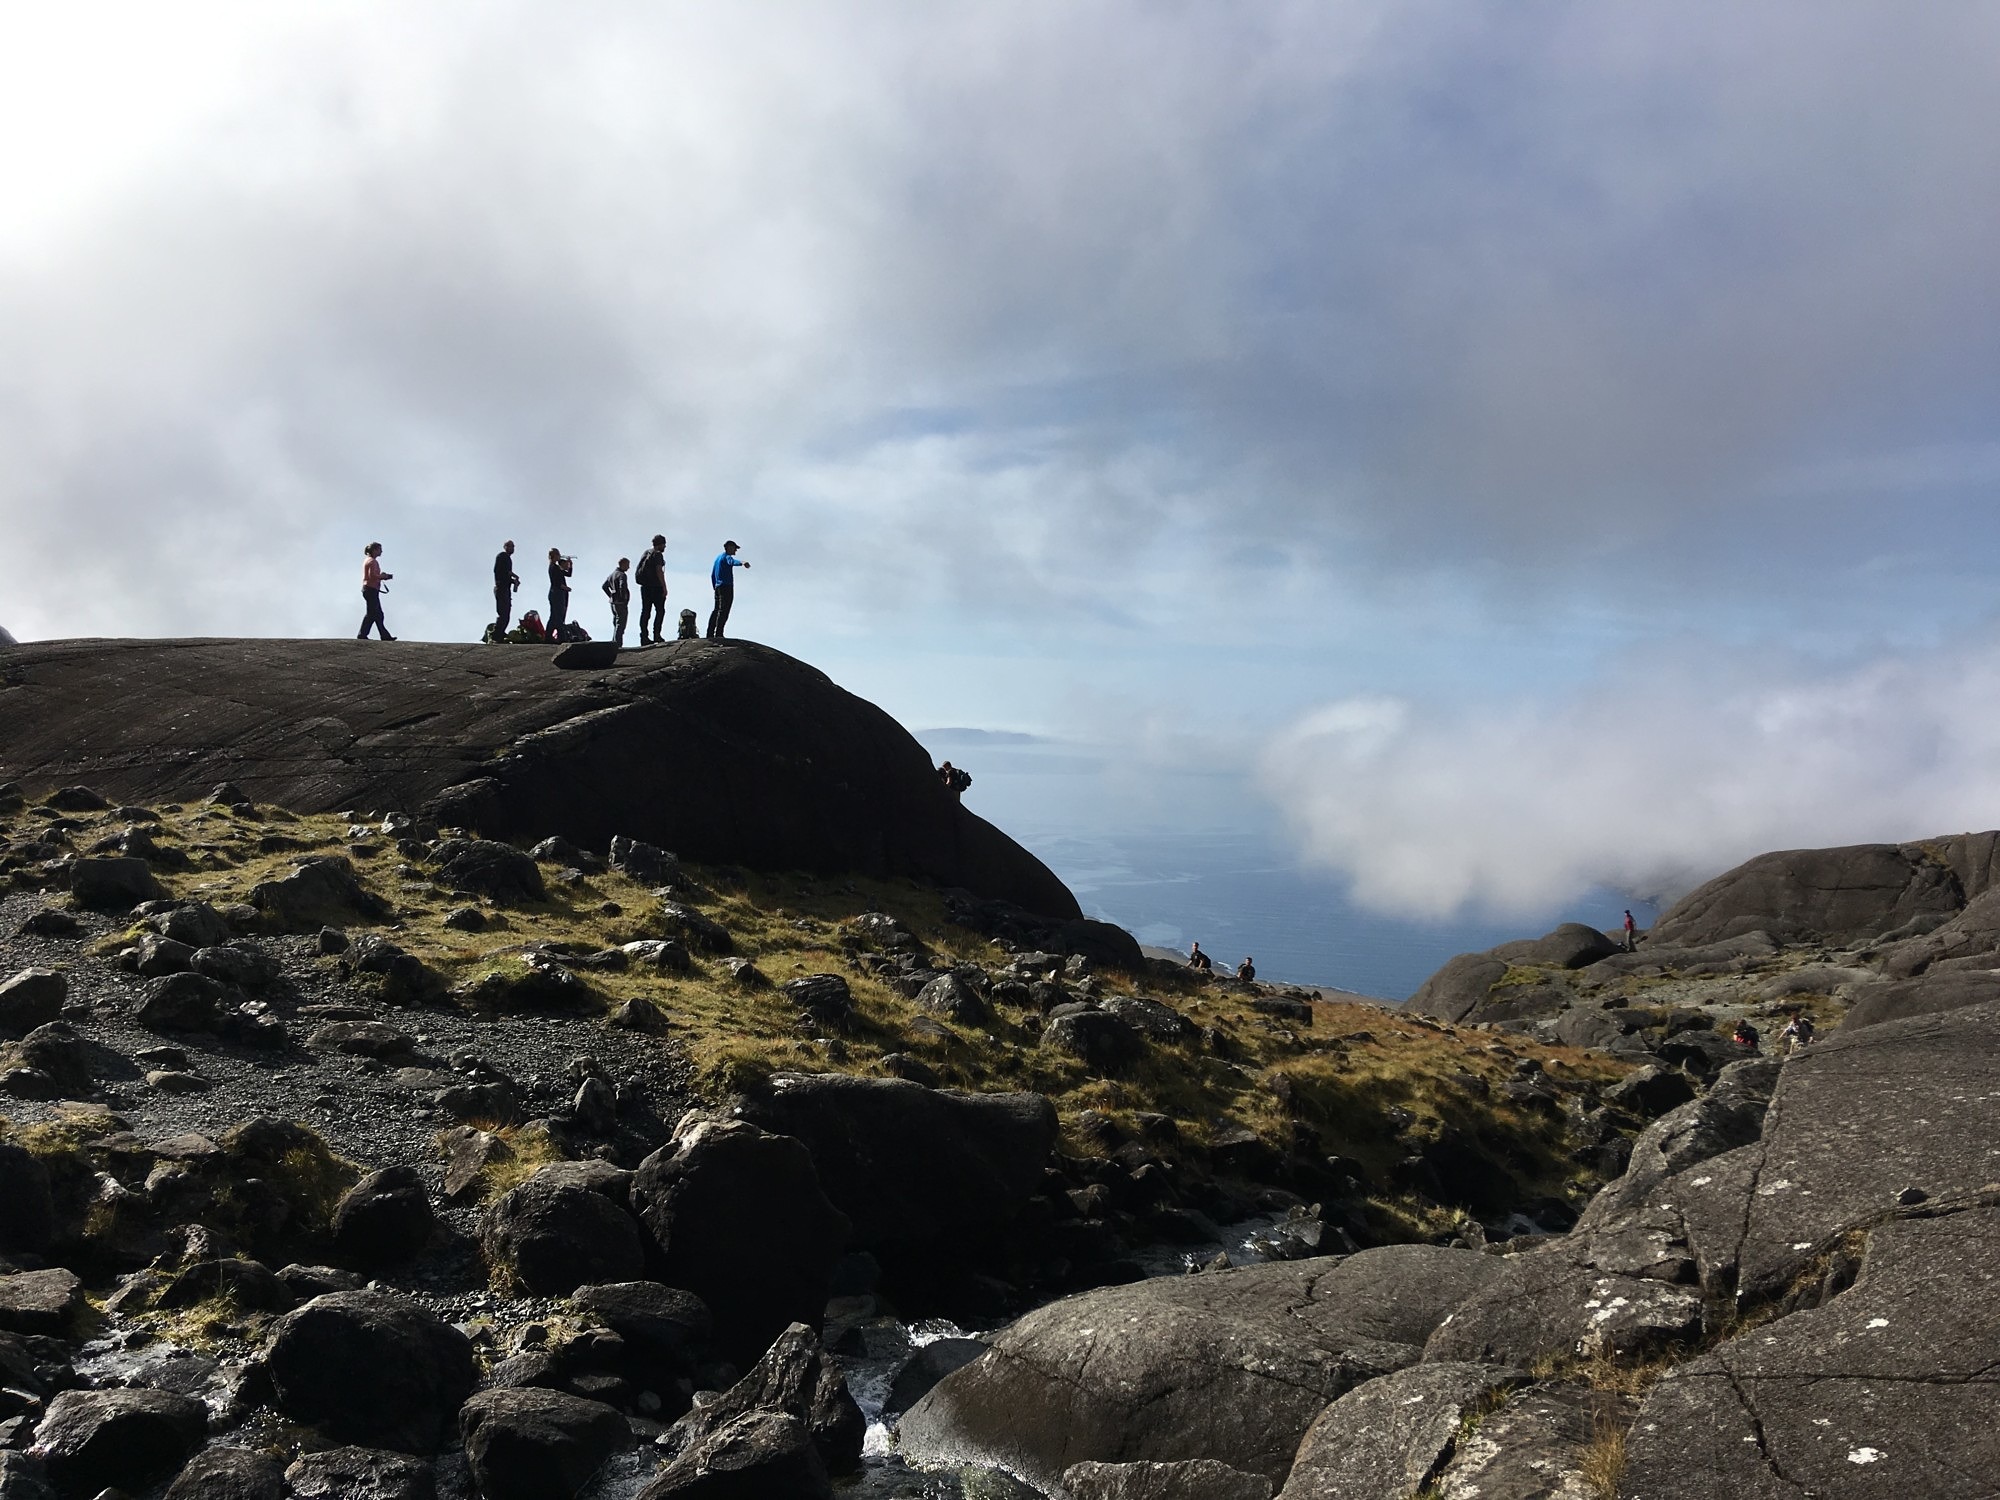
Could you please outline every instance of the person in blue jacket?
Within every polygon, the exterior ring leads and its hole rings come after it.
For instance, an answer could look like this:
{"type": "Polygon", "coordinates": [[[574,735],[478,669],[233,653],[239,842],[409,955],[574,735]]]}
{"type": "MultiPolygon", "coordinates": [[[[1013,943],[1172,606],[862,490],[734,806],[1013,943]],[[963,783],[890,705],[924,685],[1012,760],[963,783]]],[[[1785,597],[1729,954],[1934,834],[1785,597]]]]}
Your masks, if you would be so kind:
{"type": "Polygon", "coordinates": [[[751,566],[736,556],[738,545],[734,540],[724,542],[723,551],[715,558],[711,572],[711,580],[714,592],[714,607],[707,623],[706,638],[710,640],[722,640],[733,602],[733,568],[751,566]]]}

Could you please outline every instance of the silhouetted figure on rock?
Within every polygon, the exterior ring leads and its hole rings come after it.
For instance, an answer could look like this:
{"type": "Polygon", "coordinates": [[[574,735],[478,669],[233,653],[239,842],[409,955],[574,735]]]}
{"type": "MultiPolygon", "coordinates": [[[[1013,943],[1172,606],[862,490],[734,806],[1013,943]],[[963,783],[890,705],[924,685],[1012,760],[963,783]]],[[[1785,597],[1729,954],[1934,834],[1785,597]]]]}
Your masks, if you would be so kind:
{"type": "Polygon", "coordinates": [[[943,786],[956,798],[962,798],[963,794],[972,785],[972,777],[970,773],[954,766],[948,759],[939,768],[940,779],[943,786]]]}
{"type": "Polygon", "coordinates": [[[387,631],[380,601],[386,582],[394,576],[382,570],[379,559],[383,549],[380,542],[370,542],[364,550],[364,565],[362,587],[365,611],[357,639],[366,639],[371,628],[377,630],[381,640],[390,641],[397,639],[387,631]]]}
{"type": "Polygon", "coordinates": [[[620,558],[614,570],[604,581],[601,587],[611,605],[613,624],[613,644],[622,648],[629,615],[630,594],[629,579],[630,559],[620,558]]]}
{"type": "Polygon", "coordinates": [[[512,616],[512,602],[514,590],[520,586],[520,578],[513,572],[514,541],[508,539],[494,561],[494,595],[496,610],[496,622],[493,638],[500,641],[506,636],[512,616]]]}
{"type": "Polygon", "coordinates": [[[706,639],[719,641],[725,638],[725,628],[733,603],[733,568],[751,566],[736,556],[738,545],[733,539],[725,542],[722,552],[718,554],[712,566],[711,577],[715,603],[707,625],[706,639]]]}
{"type": "Polygon", "coordinates": [[[651,546],[640,558],[634,576],[640,587],[641,607],[640,646],[660,644],[663,640],[664,609],[668,593],[664,569],[664,535],[654,535],[651,546]]]}
{"type": "Polygon", "coordinates": [[[558,548],[549,549],[549,612],[545,626],[550,640],[560,640],[563,627],[566,621],[570,589],[569,579],[573,573],[573,560],[561,554],[558,548]]]}

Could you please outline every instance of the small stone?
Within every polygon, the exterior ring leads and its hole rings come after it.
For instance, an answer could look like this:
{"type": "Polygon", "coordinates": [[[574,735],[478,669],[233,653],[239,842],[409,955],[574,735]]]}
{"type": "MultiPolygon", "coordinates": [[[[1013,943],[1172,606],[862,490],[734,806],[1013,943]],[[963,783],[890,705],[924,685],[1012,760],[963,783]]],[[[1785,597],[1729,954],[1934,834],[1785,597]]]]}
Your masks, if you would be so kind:
{"type": "Polygon", "coordinates": [[[149,1087],[159,1092],[172,1095],[181,1095],[203,1092],[212,1087],[210,1081],[190,1072],[169,1070],[155,1070],[145,1074],[145,1081],[149,1087]]]}

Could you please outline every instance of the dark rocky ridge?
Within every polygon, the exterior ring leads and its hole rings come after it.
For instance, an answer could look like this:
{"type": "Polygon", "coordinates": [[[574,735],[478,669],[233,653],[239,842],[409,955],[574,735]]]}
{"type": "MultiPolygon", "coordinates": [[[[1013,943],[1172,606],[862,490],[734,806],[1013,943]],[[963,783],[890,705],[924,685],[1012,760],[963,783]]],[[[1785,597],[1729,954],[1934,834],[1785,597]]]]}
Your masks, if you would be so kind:
{"type": "Polygon", "coordinates": [[[626,656],[602,671],[559,671],[539,649],[402,643],[366,650],[351,641],[91,640],[34,644],[9,651],[0,673],[0,781],[16,780],[33,793],[82,782],[130,803],[188,800],[231,780],[253,800],[304,812],[400,809],[516,842],[557,834],[599,849],[618,833],[657,844],[697,861],[921,878],[1068,920],[1081,915],[1072,894],[1040,861],[945,792],[924,749],[888,715],[801,662],[753,642],[682,642],[626,656]]]}

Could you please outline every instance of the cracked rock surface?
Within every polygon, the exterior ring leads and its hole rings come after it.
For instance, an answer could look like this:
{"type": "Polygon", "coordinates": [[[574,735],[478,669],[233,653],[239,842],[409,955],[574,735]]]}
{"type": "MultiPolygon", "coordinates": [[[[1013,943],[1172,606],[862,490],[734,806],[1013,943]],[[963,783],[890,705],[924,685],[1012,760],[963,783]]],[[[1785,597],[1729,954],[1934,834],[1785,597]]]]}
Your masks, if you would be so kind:
{"type": "Polygon", "coordinates": [[[1887,1224],[1872,1233],[1861,1277],[1850,1290],[1824,1305],[1755,1329],[1670,1373],[1652,1389],[1631,1431],[1622,1494],[1626,1500],[1695,1500],[1723,1494],[1748,1500],[1840,1495],[1845,1500],[1967,1500],[1994,1495],[2000,1484],[2000,1210],[1976,1208],[1935,1218],[1887,1224]]]}

